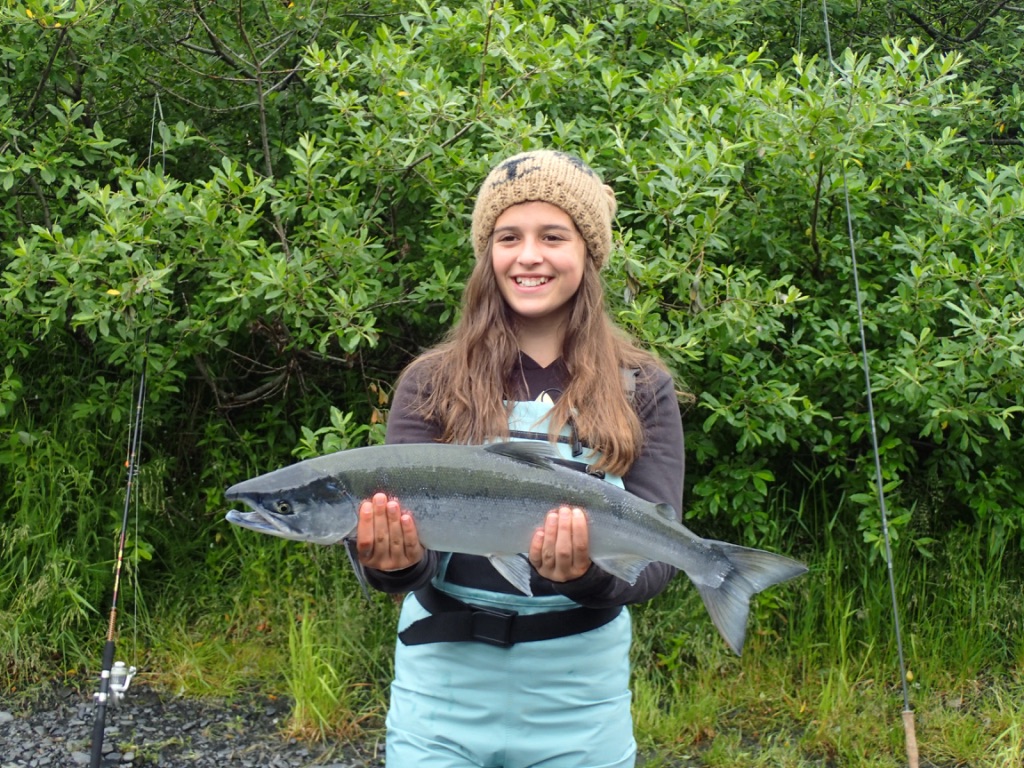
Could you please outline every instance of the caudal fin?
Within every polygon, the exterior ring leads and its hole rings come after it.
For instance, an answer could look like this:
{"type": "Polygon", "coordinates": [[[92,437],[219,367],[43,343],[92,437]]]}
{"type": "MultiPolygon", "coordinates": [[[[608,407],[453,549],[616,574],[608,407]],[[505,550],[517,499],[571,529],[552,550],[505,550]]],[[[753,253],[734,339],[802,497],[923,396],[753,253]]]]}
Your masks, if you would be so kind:
{"type": "Polygon", "coordinates": [[[715,541],[709,543],[723,555],[732,566],[721,583],[716,586],[696,584],[700,594],[713,622],[729,646],[737,655],[741,654],[744,643],[749,610],[749,602],[752,596],[771,586],[794,578],[807,572],[807,567],[793,559],[764,551],[715,541]]]}

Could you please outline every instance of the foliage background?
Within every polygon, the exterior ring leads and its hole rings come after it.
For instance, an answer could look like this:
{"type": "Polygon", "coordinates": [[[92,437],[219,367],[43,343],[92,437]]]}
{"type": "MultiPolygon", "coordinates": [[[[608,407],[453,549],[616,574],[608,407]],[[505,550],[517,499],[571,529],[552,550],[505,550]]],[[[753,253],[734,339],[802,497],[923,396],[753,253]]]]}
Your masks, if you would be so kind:
{"type": "MultiPolygon", "coordinates": [[[[470,261],[468,226],[476,185],[500,158],[526,147],[556,147],[581,155],[615,187],[620,205],[616,251],[606,279],[616,318],[669,363],[687,397],[687,516],[700,531],[809,556],[828,531],[840,531],[877,566],[880,525],[851,271],[851,242],[856,247],[887,500],[899,559],[944,562],[971,535],[982,573],[995,573],[1021,550],[1024,279],[1021,54],[1024,13],[996,2],[829,3],[829,29],[813,3],[726,0],[594,2],[223,2],[1,0],[0,5],[0,369],[0,617],[8,675],[79,647],[105,609],[124,481],[122,463],[134,388],[145,361],[148,372],[140,504],[128,552],[143,585],[136,599],[159,603],[187,584],[233,584],[238,604],[294,580],[313,554],[240,538],[223,523],[223,487],[297,457],[380,439],[391,388],[401,368],[452,323],[470,261]]],[[[1019,648],[1020,616],[996,630],[1001,649],[1019,648]]]]}

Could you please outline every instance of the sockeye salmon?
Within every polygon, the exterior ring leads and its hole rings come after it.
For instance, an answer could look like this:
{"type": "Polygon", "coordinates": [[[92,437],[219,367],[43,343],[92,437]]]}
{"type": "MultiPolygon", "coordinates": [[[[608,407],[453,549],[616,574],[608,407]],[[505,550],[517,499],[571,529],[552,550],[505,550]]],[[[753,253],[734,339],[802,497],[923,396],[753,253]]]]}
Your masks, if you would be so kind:
{"type": "MultiPolygon", "coordinates": [[[[398,498],[413,516],[424,548],[485,556],[520,591],[529,595],[532,566],[524,556],[534,533],[550,510],[561,505],[580,507],[587,513],[591,560],[606,571],[633,584],[650,561],[663,561],[685,572],[696,587],[714,623],[731,649],[739,655],[744,643],[750,598],[759,591],[807,572],[804,565],[787,557],[697,536],[677,521],[675,510],[666,504],[655,505],[596,477],[564,466],[550,445],[531,441],[472,446],[444,444],[396,444],[352,449],[306,460],[236,484],[226,491],[227,499],[243,501],[253,512],[229,511],[226,519],[235,525],[284,538],[326,545],[349,540],[355,536],[359,503],[379,491],[398,498]]],[[[353,556],[353,564],[362,580],[359,564],[353,556]]]]}

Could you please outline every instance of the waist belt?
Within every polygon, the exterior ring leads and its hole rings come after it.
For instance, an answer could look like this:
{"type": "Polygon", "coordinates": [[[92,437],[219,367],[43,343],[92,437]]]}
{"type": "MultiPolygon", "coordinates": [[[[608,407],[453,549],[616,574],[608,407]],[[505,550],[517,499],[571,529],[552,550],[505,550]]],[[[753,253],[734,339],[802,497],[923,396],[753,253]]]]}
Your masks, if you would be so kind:
{"type": "Polygon", "coordinates": [[[431,615],[414,622],[397,636],[406,646],[438,642],[476,641],[500,647],[509,647],[517,643],[553,639],[577,634],[601,627],[618,616],[623,607],[597,608],[582,607],[535,614],[519,614],[515,611],[469,605],[429,585],[414,593],[418,601],[431,615]]]}

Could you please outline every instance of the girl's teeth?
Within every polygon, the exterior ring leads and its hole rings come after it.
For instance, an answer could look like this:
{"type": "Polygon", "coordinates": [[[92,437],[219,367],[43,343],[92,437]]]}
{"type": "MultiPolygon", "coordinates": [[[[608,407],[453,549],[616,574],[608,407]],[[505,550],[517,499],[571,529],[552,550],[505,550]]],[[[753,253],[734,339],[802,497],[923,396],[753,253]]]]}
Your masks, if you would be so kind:
{"type": "Polygon", "coordinates": [[[535,287],[543,284],[547,282],[547,278],[516,278],[517,283],[525,287],[535,287]]]}

